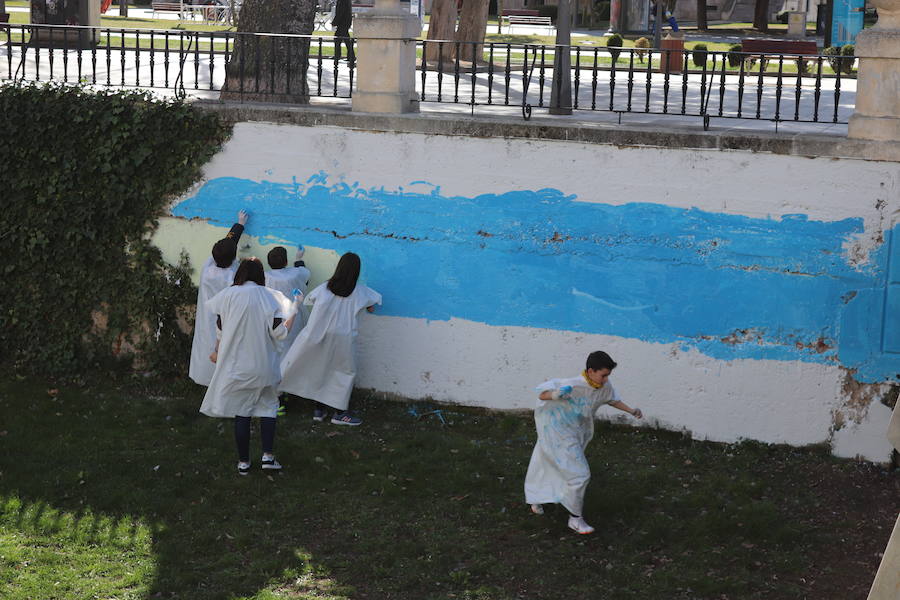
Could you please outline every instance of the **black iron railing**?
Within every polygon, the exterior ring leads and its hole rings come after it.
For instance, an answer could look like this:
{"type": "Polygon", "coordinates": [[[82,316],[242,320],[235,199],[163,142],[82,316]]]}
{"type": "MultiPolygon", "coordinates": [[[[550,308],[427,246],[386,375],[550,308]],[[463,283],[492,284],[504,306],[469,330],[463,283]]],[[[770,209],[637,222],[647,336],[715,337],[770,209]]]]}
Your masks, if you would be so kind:
{"type": "MultiPolygon", "coordinates": [[[[417,94],[420,101],[482,107],[513,107],[529,118],[533,109],[565,109],[623,114],[679,115],[702,118],[705,125],[713,118],[768,120],[774,122],[847,123],[855,102],[854,57],[726,52],[693,53],[689,51],[521,44],[417,40],[417,94]],[[569,96],[564,93],[564,78],[555,76],[554,62],[563,51],[570,55],[569,96]]],[[[237,99],[271,96],[290,100],[299,96],[350,98],[354,84],[355,65],[334,57],[334,38],[292,35],[0,24],[0,79],[26,81],[56,81],[115,87],[132,87],[166,90],[179,96],[203,96],[225,91],[237,99]]]]}
{"type": "Polygon", "coordinates": [[[691,51],[620,48],[599,48],[505,44],[478,44],[452,41],[425,41],[420,55],[419,76],[420,101],[465,103],[474,106],[521,105],[526,119],[534,108],[570,108],[574,111],[605,111],[619,114],[636,113],[701,117],[706,125],[711,117],[795,122],[845,124],[855,106],[855,57],[842,57],[709,51],[695,57],[691,51]],[[571,93],[567,103],[562,77],[554,77],[554,60],[558,52],[569,52],[571,67],[568,80],[571,93]]]}
{"type": "Polygon", "coordinates": [[[223,91],[227,75],[234,81],[229,84],[234,94],[271,94],[350,98],[355,66],[344,59],[334,60],[334,38],[275,34],[251,34],[217,31],[208,32],[64,26],[0,24],[0,52],[0,79],[20,81],[50,81],[111,87],[131,87],[171,91],[180,96],[223,91]]]}

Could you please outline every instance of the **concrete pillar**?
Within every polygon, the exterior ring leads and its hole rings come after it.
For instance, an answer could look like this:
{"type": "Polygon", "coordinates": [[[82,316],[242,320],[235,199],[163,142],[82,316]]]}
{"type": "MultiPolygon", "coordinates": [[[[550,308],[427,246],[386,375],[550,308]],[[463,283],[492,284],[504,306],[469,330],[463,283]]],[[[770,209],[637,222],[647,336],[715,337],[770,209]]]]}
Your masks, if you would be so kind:
{"type": "Polygon", "coordinates": [[[855,54],[859,58],[855,112],[849,120],[849,137],[863,139],[900,142],[900,0],[873,0],[879,15],[878,21],[872,28],[864,30],[857,36],[855,54]]]}
{"type": "Polygon", "coordinates": [[[415,89],[416,39],[421,34],[421,25],[418,17],[410,13],[406,4],[402,5],[400,0],[376,0],[374,10],[355,16],[354,31],[357,43],[357,62],[356,85],[352,98],[352,110],[356,112],[391,113],[419,112],[419,104],[415,89]]]}

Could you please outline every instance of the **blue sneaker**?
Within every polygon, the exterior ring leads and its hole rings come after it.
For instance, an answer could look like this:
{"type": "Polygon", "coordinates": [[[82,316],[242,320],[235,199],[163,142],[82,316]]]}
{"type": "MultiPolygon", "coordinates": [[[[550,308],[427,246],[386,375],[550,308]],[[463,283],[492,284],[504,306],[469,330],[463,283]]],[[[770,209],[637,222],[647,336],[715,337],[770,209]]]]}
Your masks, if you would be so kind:
{"type": "Polygon", "coordinates": [[[332,416],[331,423],[338,425],[358,426],[362,424],[362,420],[357,417],[353,416],[347,412],[339,412],[341,413],[336,413],[332,416]]]}

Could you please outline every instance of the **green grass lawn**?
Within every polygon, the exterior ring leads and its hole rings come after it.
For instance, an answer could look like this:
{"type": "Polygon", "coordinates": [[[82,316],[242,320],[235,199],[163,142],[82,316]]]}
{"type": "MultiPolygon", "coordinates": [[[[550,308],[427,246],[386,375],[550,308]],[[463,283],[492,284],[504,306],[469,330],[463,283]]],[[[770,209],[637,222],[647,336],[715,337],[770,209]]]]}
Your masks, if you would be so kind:
{"type": "Polygon", "coordinates": [[[420,599],[607,598],[864,599],[900,503],[898,474],[830,457],[822,448],[800,450],[750,443],[731,445],[696,442],[676,433],[601,424],[588,452],[594,476],[586,499],[586,517],[599,531],[580,537],[566,530],[564,510],[550,506],[545,517],[532,516],[523,501],[522,481],[535,438],[531,417],[444,406],[445,425],[434,415],[417,420],[404,404],[361,393],[353,400],[366,423],[355,429],[311,423],[309,407],[297,402],[279,422],[276,451],[286,469],[273,477],[256,470],[243,479],[236,474],[231,422],[199,416],[201,388],[182,382],[150,382],[120,388],[111,383],[52,390],[54,383],[0,378],[0,597],[9,600],[89,598],[420,599]]]}

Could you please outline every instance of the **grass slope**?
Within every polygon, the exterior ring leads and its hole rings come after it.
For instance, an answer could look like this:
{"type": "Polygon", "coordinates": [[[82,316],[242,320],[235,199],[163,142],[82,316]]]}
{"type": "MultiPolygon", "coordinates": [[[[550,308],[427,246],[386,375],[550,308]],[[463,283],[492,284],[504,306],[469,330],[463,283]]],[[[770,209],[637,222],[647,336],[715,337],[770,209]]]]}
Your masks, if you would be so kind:
{"type": "MultiPolygon", "coordinates": [[[[588,453],[594,476],[586,500],[586,516],[599,532],[581,537],[566,530],[564,510],[551,506],[544,517],[531,516],[523,500],[523,478],[535,437],[531,417],[444,406],[445,425],[434,415],[417,420],[405,405],[362,393],[355,401],[366,423],[354,429],[311,423],[307,405],[296,403],[279,425],[276,450],[286,470],[270,478],[257,469],[244,479],[236,476],[231,423],[198,415],[201,389],[181,382],[147,383],[120,388],[112,384],[56,389],[45,383],[0,378],[0,597],[9,600],[72,598],[302,599],[313,598],[461,598],[491,600],[519,598],[669,598],[864,599],[900,504],[900,477],[871,466],[833,459],[821,448],[801,450],[750,443],[726,445],[693,441],[675,433],[600,424],[588,453]]],[[[253,437],[253,456],[258,459],[258,438],[253,437]]]]}

